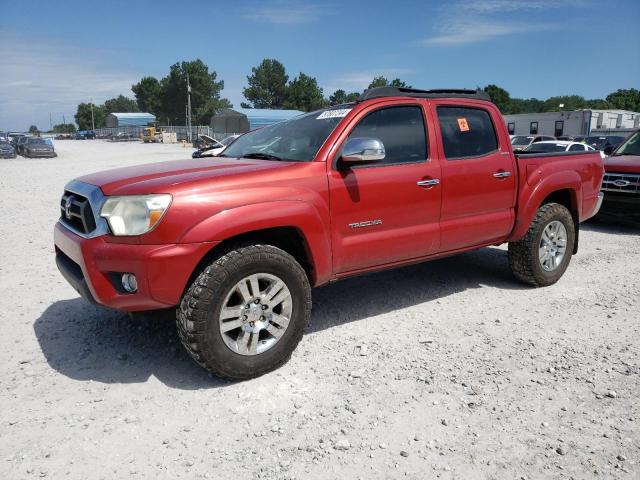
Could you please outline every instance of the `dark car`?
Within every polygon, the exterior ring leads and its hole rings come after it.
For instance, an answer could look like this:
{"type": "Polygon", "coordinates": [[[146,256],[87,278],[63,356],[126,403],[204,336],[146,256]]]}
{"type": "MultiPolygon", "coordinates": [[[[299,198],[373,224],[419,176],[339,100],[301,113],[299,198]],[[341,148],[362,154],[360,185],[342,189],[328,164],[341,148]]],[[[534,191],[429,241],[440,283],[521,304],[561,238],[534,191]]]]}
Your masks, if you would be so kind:
{"type": "Polygon", "coordinates": [[[16,152],[13,146],[8,142],[4,141],[0,141],[0,158],[16,158],[16,152]]]}
{"type": "Polygon", "coordinates": [[[88,131],[78,131],[75,133],[73,138],[77,140],[95,139],[97,137],[96,136],[95,132],[91,130],[86,130],[88,131]]]}
{"type": "Polygon", "coordinates": [[[608,155],[612,153],[626,138],[622,136],[615,136],[609,135],[607,136],[590,136],[585,138],[584,143],[590,145],[596,149],[602,151],[608,155]]]}
{"type": "Polygon", "coordinates": [[[25,157],[33,158],[38,157],[46,157],[48,158],[57,156],[52,145],[48,143],[43,139],[39,137],[29,137],[22,146],[21,154],[25,157]]]}
{"type": "Polygon", "coordinates": [[[22,136],[18,136],[14,137],[14,140],[12,140],[12,145],[13,145],[15,149],[17,154],[22,155],[23,153],[23,147],[28,138],[32,138],[23,135],[22,136]]]}

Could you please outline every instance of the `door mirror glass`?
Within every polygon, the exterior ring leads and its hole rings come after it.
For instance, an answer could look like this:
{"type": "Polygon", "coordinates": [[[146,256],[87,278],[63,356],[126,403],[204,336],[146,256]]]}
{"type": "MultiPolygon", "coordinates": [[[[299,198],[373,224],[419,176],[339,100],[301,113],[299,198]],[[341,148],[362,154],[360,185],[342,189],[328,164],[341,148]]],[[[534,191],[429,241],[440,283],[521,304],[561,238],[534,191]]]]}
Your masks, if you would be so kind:
{"type": "Polygon", "coordinates": [[[341,160],[348,163],[374,162],[384,160],[386,155],[385,148],[382,141],[376,138],[359,137],[357,138],[349,138],[346,142],[342,150],[341,160]]]}

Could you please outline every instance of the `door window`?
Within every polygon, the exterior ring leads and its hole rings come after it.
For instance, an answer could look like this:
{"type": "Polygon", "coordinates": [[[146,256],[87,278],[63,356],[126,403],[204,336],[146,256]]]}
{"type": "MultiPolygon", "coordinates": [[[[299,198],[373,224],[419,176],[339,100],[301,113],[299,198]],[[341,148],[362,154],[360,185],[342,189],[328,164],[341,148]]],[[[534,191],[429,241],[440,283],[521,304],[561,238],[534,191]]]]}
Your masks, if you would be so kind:
{"type": "Polygon", "coordinates": [[[489,114],[486,110],[475,108],[453,107],[438,107],[437,111],[445,156],[449,160],[469,158],[482,156],[497,150],[498,144],[495,130],[489,114]]]}
{"type": "Polygon", "coordinates": [[[417,106],[399,106],[385,108],[372,112],[362,119],[350,133],[349,138],[359,138],[364,137],[380,139],[383,143],[385,148],[385,160],[371,165],[410,163],[425,161],[427,157],[427,145],[422,107],[417,106]]]}
{"type": "Polygon", "coordinates": [[[585,145],[575,144],[569,148],[569,151],[585,151],[585,145]]]}

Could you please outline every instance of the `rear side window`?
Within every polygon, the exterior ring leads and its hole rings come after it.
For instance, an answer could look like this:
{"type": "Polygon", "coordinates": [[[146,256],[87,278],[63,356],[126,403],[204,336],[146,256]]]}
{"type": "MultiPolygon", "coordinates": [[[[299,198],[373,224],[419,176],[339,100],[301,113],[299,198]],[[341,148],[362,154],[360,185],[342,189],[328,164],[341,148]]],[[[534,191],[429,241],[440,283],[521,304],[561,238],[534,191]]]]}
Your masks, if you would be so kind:
{"type": "Polygon", "coordinates": [[[585,151],[585,147],[586,146],[582,145],[575,144],[570,147],[569,151],[585,151]]]}
{"type": "Polygon", "coordinates": [[[358,123],[349,136],[349,138],[365,137],[376,138],[383,142],[386,154],[381,164],[392,164],[409,163],[427,160],[427,147],[422,108],[418,106],[401,106],[380,109],[369,114],[358,123]]]}
{"type": "Polygon", "coordinates": [[[438,107],[437,111],[445,155],[446,159],[459,159],[482,156],[497,150],[498,144],[495,130],[488,111],[481,109],[457,107],[438,107]]]}

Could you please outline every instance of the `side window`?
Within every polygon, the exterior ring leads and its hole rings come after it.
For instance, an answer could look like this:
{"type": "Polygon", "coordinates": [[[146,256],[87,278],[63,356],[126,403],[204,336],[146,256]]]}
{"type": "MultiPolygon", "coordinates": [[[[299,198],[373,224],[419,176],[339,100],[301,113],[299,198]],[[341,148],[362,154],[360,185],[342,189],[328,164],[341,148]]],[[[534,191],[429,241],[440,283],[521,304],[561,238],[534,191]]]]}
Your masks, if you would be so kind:
{"type": "Polygon", "coordinates": [[[399,106],[384,108],[370,113],[357,124],[350,134],[349,138],[367,137],[379,139],[383,142],[386,154],[384,160],[377,164],[393,164],[419,162],[427,160],[427,144],[422,107],[416,106],[399,106]]]}
{"type": "Polygon", "coordinates": [[[582,145],[575,144],[570,147],[569,151],[585,151],[585,147],[586,146],[582,145]]]}
{"type": "Polygon", "coordinates": [[[486,110],[476,108],[454,107],[437,107],[437,111],[445,155],[446,159],[458,159],[481,156],[497,150],[498,146],[495,129],[489,114],[486,110]]]}

